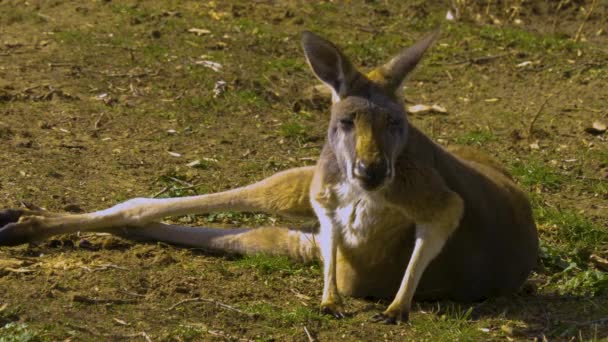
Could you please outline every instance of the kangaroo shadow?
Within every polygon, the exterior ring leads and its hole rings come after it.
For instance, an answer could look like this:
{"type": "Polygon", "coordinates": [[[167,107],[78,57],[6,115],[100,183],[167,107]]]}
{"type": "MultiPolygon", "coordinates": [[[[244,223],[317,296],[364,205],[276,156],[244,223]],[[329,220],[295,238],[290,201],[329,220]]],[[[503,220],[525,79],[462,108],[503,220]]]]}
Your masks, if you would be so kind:
{"type": "Polygon", "coordinates": [[[463,303],[440,301],[418,303],[420,310],[431,312],[441,316],[445,315],[449,319],[468,320],[472,321],[495,318],[506,319],[510,322],[499,327],[491,327],[492,329],[501,330],[506,334],[518,338],[545,340],[568,340],[572,338],[595,339],[608,339],[608,296],[589,297],[543,293],[535,292],[529,280],[519,293],[507,296],[491,298],[475,303],[463,303]]]}

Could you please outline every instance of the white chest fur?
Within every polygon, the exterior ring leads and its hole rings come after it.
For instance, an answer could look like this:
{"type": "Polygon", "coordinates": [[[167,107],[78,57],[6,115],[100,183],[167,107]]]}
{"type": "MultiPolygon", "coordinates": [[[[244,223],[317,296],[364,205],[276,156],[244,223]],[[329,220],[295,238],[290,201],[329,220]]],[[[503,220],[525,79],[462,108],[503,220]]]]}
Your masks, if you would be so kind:
{"type": "Polygon", "coordinates": [[[345,184],[340,184],[335,190],[338,197],[338,201],[339,205],[334,212],[333,221],[339,226],[338,231],[344,244],[350,247],[356,247],[366,244],[371,239],[376,239],[378,234],[383,235],[392,229],[392,227],[404,217],[385,199],[384,195],[381,191],[375,192],[368,192],[358,188],[345,184]]]}

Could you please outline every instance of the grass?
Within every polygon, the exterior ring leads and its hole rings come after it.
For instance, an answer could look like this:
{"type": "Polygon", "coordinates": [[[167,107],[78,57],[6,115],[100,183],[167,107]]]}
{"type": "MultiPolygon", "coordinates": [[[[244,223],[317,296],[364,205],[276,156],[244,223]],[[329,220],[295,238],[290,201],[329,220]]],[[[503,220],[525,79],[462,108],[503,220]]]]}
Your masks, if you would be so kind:
{"type": "MultiPolygon", "coordinates": [[[[116,201],[150,189],[143,179],[155,181],[155,192],[167,188],[159,197],[178,197],[205,193],[271,175],[277,171],[301,165],[298,157],[315,156],[322,141],[302,147],[302,142],[322,140],[327,108],[306,107],[311,113],[309,118],[293,113],[293,103],[307,86],[317,82],[307,69],[296,34],[307,28],[333,39],[364,71],[389,59],[391,55],[434,27],[447,8],[425,2],[354,2],[346,7],[336,2],[286,2],[250,4],[218,1],[195,5],[183,2],[158,2],[154,6],[96,2],[86,3],[92,16],[72,15],[74,8],[61,2],[37,6],[19,6],[3,11],[0,20],[19,42],[30,42],[48,36],[55,46],[19,50],[1,49],[8,64],[6,82],[15,87],[10,93],[47,81],[58,88],[76,89],[81,99],[67,104],[58,100],[46,102],[10,101],[2,120],[31,112],[73,132],[68,136],[56,130],[37,131],[11,121],[0,134],[5,146],[7,180],[0,185],[9,203],[26,198],[55,210],[73,202],[101,205],[94,179],[116,201]],[[106,152],[90,133],[99,113],[106,113],[107,122],[100,127],[101,137],[111,137],[121,149],[141,150],[138,156],[112,156],[131,165],[140,159],[151,164],[150,168],[106,168],[115,161],[86,159],[90,155],[102,157],[106,152]],[[202,163],[194,168],[185,168],[186,160],[148,153],[150,142],[171,146],[192,143],[202,163]],[[46,152],[78,165],[78,153],[91,168],[70,174],[70,162],[63,163],[65,179],[45,181],[46,152]],[[12,141],[23,131],[33,132],[40,149],[11,155],[12,141]],[[106,91],[134,99],[134,106],[118,105],[111,107],[89,98],[106,91]],[[72,75],[69,69],[47,67],[48,61],[76,63],[84,72],[72,75]],[[192,63],[202,56],[225,66],[220,73],[192,63]],[[135,67],[159,76],[111,77],[107,74],[125,74],[135,67]],[[87,146],[87,151],[57,149],[57,145],[74,141],[87,146]],[[226,92],[214,99],[212,90],[218,79],[228,82],[226,92]],[[191,27],[211,29],[210,35],[196,36],[186,31],[191,27]],[[7,26],[19,24],[26,31],[36,32],[34,39],[7,26]],[[56,19],[43,27],[38,12],[56,19]],[[180,131],[175,135],[153,133],[160,128],[180,131]],[[32,178],[10,177],[23,168],[32,178]],[[210,16],[211,10],[228,14],[217,21],[210,16]],[[223,156],[217,165],[201,156],[223,156]],[[196,135],[186,136],[184,127],[193,127],[196,135]],[[241,158],[244,149],[257,150],[241,158]]],[[[9,298],[28,298],[18,315],[0,311],[0,341],[63,340],[70,337],[62,323],[82,317],[102,331],[119,330],[111,318],[121,317],[133,324],[124,331],[147,331],[153,340],[202,340],[214,338],[208,331],[225,331],[230,339],[305,340],[303,325],[322,340],[495,340],[507,338],[500,326],[542,322],[542,331],[507,337],[516,339],[580,339],[608,336],[605,324],[593,330],[572,321],[589,321],[605,316],[607,276],[590,261],[591,253],[607,257],[607,232],[597,215],[570,207],[571,199],[588,199],[602,205],[608,186],[598,172],[608,166],[608,156],[601,141],[596,142],[597,153],[579,165],[561,169],[544,161],[557,158],[547,149],[529,155],[463,116],[463,134],[455,138],[456,143],[484,147],[503,161],[515,153],[525,159],[511,164],[518,183],[534,195],[534,211],[541,234],[541,266],[534,279],[542,282],[537,294],[518,296],[506,306],[484,303],[492,314],[477,319],[473,306],[436,302],[413,312],[411,324],[392,327],[369,324],[370,308],[381,311],[387,304],[346,298],[352,316],[339,322],[318,313],[322,280],[319,264],[297,264],[286,258],[260,255],[226,259],[195,254],[165,265],[156,258],[110,250],[86,251],[32,246],[9,250],[17,256],[37,256],[103,260],[130,271],[88,272],[56,269],[44,275],[13,274],[0,278],[0,286],[9,298]],[[66,281],[73,278],[66,291],[101,290],[99,296],[127,296],[121,289],[140,289],[148,296],[141,306],[66,306],[68,295],[47,285],[66,281]],[[210,305],[166,313],[168,305],[198,292],[263,316],[248,323],[210,305]],[[294,283],[312,299],[301,302],[290,293],[294,283]],[[554,293],[563,309],[549,307],[554,293]],[[571,295],[583,298],[563,304],[571,295]],[[192,318],[205,324],[186,323],[192,318]],[[186,293],[175,291],[179,288],[191,289],[186,293]]],[[[468,82],[508,100],[496,104],[496,126],[522,120],[520,105],[530,100],[517,91],[530,86],[529,78],[561,86],[565,82],[554,82],[565,67],[595,80],[606,74],[583,44],[554,34],[543,34],[536,27],[476,24],[466,20],[444,23],[442,37],[407,84],[410,90],[429,98],[458,98],[468,82]],[[541,59],[546,70],[533,74],[527,69],[513,69],[520,61],[541,59]],[[481,65],[453,65],[454,61],[510,53],[481,65]],[[507,119],[499,111],[513,112],[507,119]],[[506,88],[498,80],[514,85],[506,88]],[[579,47],[583,55],[574,57],[579,47]]],[[[229,211],[183,218],[193,223],[258,226],[275,222],[273,216],[229,211]]],[[[578,82],[566,82],[571,92],[589,108],[602,108],[578,82]]],[[[550,135],[545,145],[574,143],[585,138],[573,129],[570,136],[550,135]]],[[[451,115],[437,125],[460,125],[458,116],[451,115]]],[[[575,127],[574,112],[562,117],[564,126],[575,127]]],[[[481,114],[473,102],[457,110],[481,114]]],[[[168,247],[149,245],[150,250],[168,247]]]]}
{"type": "Polygon", "coordinates": [[[262,254],[257,254],[255,255],[251,255],[245,256],[235,261],[235,265],[245,268],[255,270],[260,274],[265,275],[277,273],[285,275],[291,275],[303,273],[309,274],[314,273],[318,275],[320,271],[318,263],[304,264],[296,263],[292,260],[286,257],[280,256],[270,256],[262,254]]]}
{"type": "Polygon", "coordinates": [[[496,136],[491,132],[487,130],[475,130],[464,134],[454,140],[456,144],[467,145],[474,145],[481,146],[489,142],[496,140],[496,136]]]}
{"type": "Polygon", "coordinates": [[[208,330],[205,326],[193,325],[185,324],[181,324],[167,331],[163,336],[162,340],[173,341],[198,341],[203,339],[206,334],[208,330]]]}
{"type": "Polygon", "coordinates": [[[262,316],[268,321],[274,325],[275,324],[283,326],[288,326],[304,324],[309,324],[313,322],[317,323],[321,322],[325,322],[329,320],[328,316],[321,314],[317,307],[315,306],[311,308],[299,305],[300,304],[293,305],[288,309],[283,308],[268,304],[269,303],[258,303],[248,307],[247,310],[252,313],[256,313],[262,316]]]}
{"type": "Polygon", "coordinates": [[[17,323],[13,322],[5,325],[0,329],[0,342],[30,342],[39,341],[40,339],[37,333],[29,328],[27,324],[21,323],[17,323]]]}
{"type": "Polygon", "coordinates": [[[271,216],[263,213],[236,212],[230,211],[225,212],[217,212],[209,214],[202,215],[203,221],[206,223],[214,223],[229,224],[235,226],[240,226],[244,224],[248,224],[254,226],[258,226],[270,223],[274,220],[271,216]]]}
{"type": "Polygon", "coordinates": [[[519,162],[512,167],[511,172],[521,184],[529,188],[535,188],[554,191],[559,190],[561,186],[565,181],[565,177],[559,174],[545,163],[535,160],[529,160],[531,161],[519,162]]]}
{"type": "Polygon", "coordinates": [[[560,210],[551,208],[539,207],[535,207],[535,217],[539,225],[544,233],[545,239],[549,238],[555,243],[562,246],[571,255],[579,255],[579,260],[589,256],[592,251],[604,247],[608,247],[608,231],[600,227],[581,215],[569,210],[560,210]]]}
{"type": "Polygon", "coordinates": [[[292,118],[288,121],[282,124],[280,128],[279,134],[284,137],[289,139],[293,139],[300,143],[304,142],[308,139],[309,135],[308,136],[309,128],[297,120],[292,118]]]}

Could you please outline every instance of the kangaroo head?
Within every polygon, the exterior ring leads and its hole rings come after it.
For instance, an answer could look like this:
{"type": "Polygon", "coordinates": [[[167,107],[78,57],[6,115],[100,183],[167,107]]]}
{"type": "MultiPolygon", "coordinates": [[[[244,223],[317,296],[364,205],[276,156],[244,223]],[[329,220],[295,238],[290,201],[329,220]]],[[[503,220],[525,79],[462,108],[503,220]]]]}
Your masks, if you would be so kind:
{"type": "Polygon", "coordinates": [[[329,41],[310,32],[304,32],[302,42],[306,58],[314,73],[321,81],[331,88],[333,104],[331,110],[331,118],[328,131],[328,142],[337,160],[340,169],[350,183],[355,184],[366,190],[375,190],[392,181],[395,173],[394,168],[396,159],[405,147],[408,136],[408,124],[406,114],[399,96],[403,80],[416,65],[436,37],[438,32],[431,34],[412,46],[404,50],[388,62],[365,75],[359,72],[337,47],[329,41]]]}

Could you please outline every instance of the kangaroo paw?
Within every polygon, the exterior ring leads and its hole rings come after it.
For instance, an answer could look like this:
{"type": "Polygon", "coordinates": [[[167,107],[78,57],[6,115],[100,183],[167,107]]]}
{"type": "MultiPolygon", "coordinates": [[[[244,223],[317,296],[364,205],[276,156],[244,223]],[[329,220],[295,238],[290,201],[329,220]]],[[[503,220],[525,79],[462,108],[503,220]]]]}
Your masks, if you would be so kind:
{"type": "Polygon", "coordinates": [[[370,318],[371,321],[376,323],[391,324],[395,324],[408,322],[409,318],[409,312],[405,311],[393,312],[388,312],[386,311],[382,313],[378,313],[374,315],[370,318]]]}
{"type": "Polygon", "coordinates": [[[325,304],[321,304],[321,312],[324,314],[330,315],[337,319],[341,319],[346,317],[344,310],[341,304],[333,303],[327,303],[325,304]]]}
{"type": "Polygon", "coordinates": [[[5,210],[1,210],[0,213],[0,227],[3,227],[8,224],[17,222],[21,216],[25,214],[25,210],[15,209],[7,209],[5,210]]]}
{"type": "Polygon", "coordinates": [[[29,216],[37,213],[26,209],[7,209],[0,211],[0,246],[13,246],[32,241],[34,234],[36,224],[36,220],[30,220],[29,216]]]}

